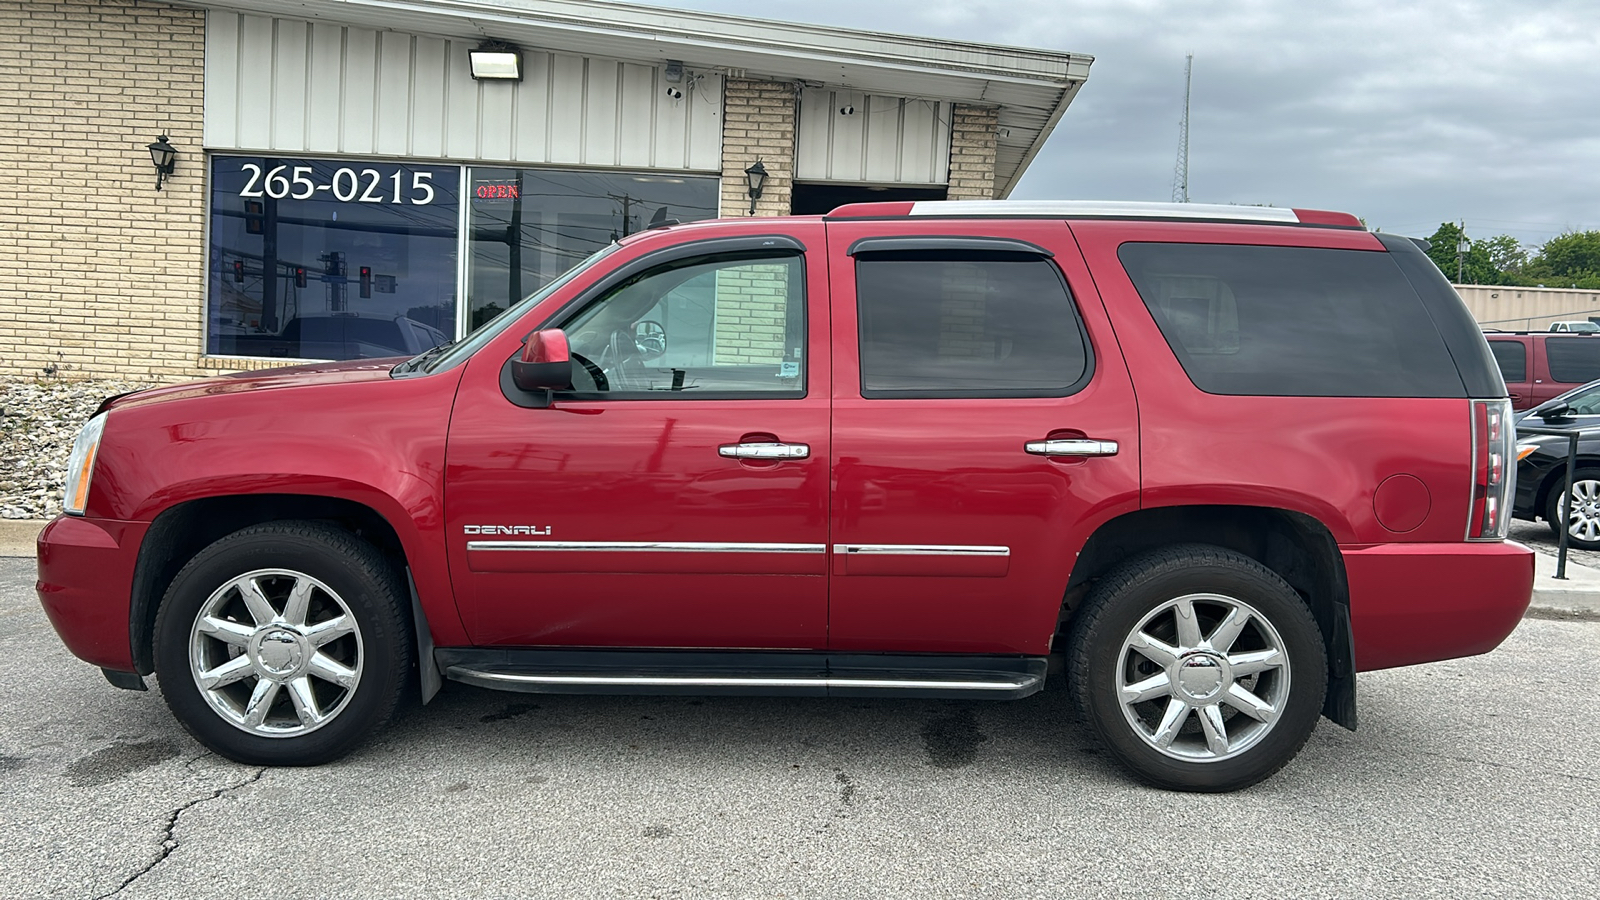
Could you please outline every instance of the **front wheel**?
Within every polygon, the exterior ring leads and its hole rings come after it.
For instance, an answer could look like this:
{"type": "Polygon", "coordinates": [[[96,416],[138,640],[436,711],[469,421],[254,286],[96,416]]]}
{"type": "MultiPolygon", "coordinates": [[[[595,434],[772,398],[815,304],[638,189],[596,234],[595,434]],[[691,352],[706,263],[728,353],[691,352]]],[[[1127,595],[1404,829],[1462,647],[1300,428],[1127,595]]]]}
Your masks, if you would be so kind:
{"type": "MultiPolygon", "coordinates": [[[[1579,468],[1573,474],[1573,501],[1567,523],[1570,546],[1586,550],[1600,549],[1600,470],[1579,468]]],[[[1566,494],[1564,488],[1565,472],[1562,468],[1557,488],[1549,492],[1544,516],[1554,536],[1559,540],[1562,518],[1562,504],[1566,494]]]]}
{"type": "Polygon", "coordinates": [[[1217,792],[1243,788],[1270,776],[1295,756],[1311,734],[1322,707],[1327,678],[1326,657],[1319,629],[1308,608],[1280,576],[1246,556],[1214,546],[1191,545],[1167,548],[1133,559],[1100,581],[1075,617],[1068,643],[1071,686],[1079,708],[1116,758],[1142,780],[1166,789],[1217,792]]]}
{"type": "Polygon", "coordinates": [[[343,756],[389,719],[397,706],[411,662],[400,587],[394,570],[377,550],[334,526],[310,522],[277,522],[247,528],[216,541],[188,562],[170,585],[155,621],[155,666],[164,699],[185,728],[208,748],[237,761],[264,765],[313,765],[343,756]]]}

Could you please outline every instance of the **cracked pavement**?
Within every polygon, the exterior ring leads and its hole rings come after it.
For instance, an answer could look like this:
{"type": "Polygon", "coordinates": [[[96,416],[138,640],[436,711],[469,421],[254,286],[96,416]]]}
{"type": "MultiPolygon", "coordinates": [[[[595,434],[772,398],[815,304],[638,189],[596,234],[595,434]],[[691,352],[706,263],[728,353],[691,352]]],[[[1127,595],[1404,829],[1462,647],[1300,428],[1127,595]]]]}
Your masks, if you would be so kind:
{"type": "Polygon", "coordinates": [[[1600,851],[1600,621],[1526,620],[1502,648],[1487,656],[1361,676],[1359,733],[1322,723],[1298,759],[1265,784],[1231,796],[1183,796],[1146,789],[1126,779],[1070,716],[1061,686],[1016,703],[796,699],[571,697],[504,694],[449,684],[430,707],[413,709],[347,760],[314,769],[262,769],[233,764],[201,749],[167,713],[157,693],[120,692],[63,649],[32,594],[33,560],[0,558],[0,898],[417,897],[900,897],[1127,896],[1330,897],[1591,896],[1600,851]]]}

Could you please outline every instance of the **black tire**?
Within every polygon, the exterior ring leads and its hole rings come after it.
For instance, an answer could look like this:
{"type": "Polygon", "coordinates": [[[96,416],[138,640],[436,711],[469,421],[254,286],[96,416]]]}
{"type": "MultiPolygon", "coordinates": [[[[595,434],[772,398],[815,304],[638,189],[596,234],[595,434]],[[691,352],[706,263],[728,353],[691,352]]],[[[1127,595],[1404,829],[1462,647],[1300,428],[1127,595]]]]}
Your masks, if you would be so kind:
{"type": "Polygon", "coordinates": [[[1326,656],[1319,628],[1304,602],[1282,578],[1256,561],[1235,552],[1210,545],[1178,545],[1141,555],[1120,566],[1097,584],[1071,622],[1067,647],[1069,686],[1081,717],[1091,724],[1113,756],[1143,782],[1169,790],[1221,792],[1248,787],[1275,773],[1297,754],[1311,734],[1321,713],[1327,681],[1326,656]],[[1201,597],[1188,602],[1201,636],[1217,637],[1216,625],[1227,609],[1248,607],[1249,617],[1233,653],[1194,652],[1164,666],[1123,645],[1141,631],[1148,635],[1178,621],[1165,607],[1191,595],[1216,595],[1220,602],[1201,597]],[[1174,672],[1212,692],[1202,703],[1224,719],[1222,744],[1210,746],[1207,736],[1217,729],[1199,712],[1182,711],[1182,728],[1164,751],[1156,745],[1164,730],[1146,717],[1192,701],[1189,683],[1124,710],[1118,681],[1147,677],[1177,682],[1174,672]],[[1244,714],[1227,696],[1235,685],[1277,697],[1274,720],[1268,726],[1244,714]],[[1236,654],[1273,648],[1287,658],[1287,665],[1239,678],[1233,676],[1236,654]],[[1234,731],[1242,736],[1233,750],[1215,750],[1228,744],[1234,731]],[[1135,721],[1149,724],[1150,732],[1136,726],[1135,721]],[[1180,751],[1196,755],[1175,758],[1180,751]]]}
{"type": "Polygon", "coordinates": [[[299,766],[320,764],[344,756],[391,719],[404,692],[413,661],[406,594],[397,572],[374,547],[329,524],[286,520],[249,527],[216,541],[189,560],[169,586],[157,615],[154,636],[155,666],[162,694],[180,723],[205,746],[230,759],[254,765],[299,766]],[[283,626],[259,624],[245,606],[244,592],[234,580],[261,570],[279,571],[250,580],[279,614],[288,612],[288,596],[268,594],[307,584],[303,631],[288,632],[283,626]],[[202,690],[195,670],[214,671],[210,662],[229,663],[246,654],[247,675],[221,688],[202,690]],[[243,647],[238,633],[227,638],[199,638],[196,622],[209,603],[208,623],[222,619],[253,635],[243,647]],[[268,720],[253,725],[225,717],[224,706],[241,715],[249,711],[248,698],[236,709],[257,687],[272,699],[265,705],[268,720]],[[332,638],[310,632],[347,613],[355,621],[355,633],[332,638]],[[348,687],[322,679],[320,666],[332,659],[356,674],[348,687]],[[262,674],[271,664],[285,668],[274,678],[262,674]],[[204,656],[206,664],[191,668],[191,657],[204,656]],[[276,727],[284,736],[266,734],[276,727]],[[322,720],[304,710],[327,715],[322,720]]]}
{"type": "MultiPolygon", "coordinates": [[[[1560,513],[1560,502],[1565,490],[1565,470],[1563,466],[1556,474],[1556,481],[1548,491],[1544,513],[1544,517],[1555,539],[1560,540],[1563,519],[1560,513]]],[[[1569,531],[1569,547],[1587,550],[1600,550],[1600,540],[1589,540],[1569,531]]],[[[1590,482],[1600,483],[1600,469],[1588,468],[1579,468],[1574,471],[1573,479],[1575,483],[1590,482]]],[[[1579,496],[1583,497],[1583,492],[1579,491],[1579,496]]]]}

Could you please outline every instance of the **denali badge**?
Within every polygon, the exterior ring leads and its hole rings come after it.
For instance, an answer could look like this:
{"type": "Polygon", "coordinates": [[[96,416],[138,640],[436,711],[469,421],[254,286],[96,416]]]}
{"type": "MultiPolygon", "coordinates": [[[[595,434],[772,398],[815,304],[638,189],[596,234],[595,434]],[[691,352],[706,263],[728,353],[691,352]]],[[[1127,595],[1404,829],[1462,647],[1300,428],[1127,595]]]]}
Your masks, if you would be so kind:
{"type": "Polygon", "coordinates": [[[466,535],[508,535],[547,536],[551,535],[551,526],[501,525],[466,525],[463,530],[466,535]]]}

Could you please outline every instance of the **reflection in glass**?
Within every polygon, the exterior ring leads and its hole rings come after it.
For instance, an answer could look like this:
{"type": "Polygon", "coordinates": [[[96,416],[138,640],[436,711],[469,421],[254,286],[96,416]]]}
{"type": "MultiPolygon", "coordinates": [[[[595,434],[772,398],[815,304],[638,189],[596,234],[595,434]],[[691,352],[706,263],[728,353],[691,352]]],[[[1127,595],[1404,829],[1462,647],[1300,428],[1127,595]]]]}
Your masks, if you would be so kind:
{"type": "Polygon", "coordinates": [[[619,239],[671,218],[683,222],[716,217],[719,190],[717,178],[680,175],[555,171],[551,170],[475,167],[469,171],[470,239],[468,284],[469,330],[478,328],[514,302],[539,289],[600,248],[619,239]]]}
{"type": "Polygon", "coordinates": [[[804,390],[804,267],[798,256],[746,258],[706,258],[671,264],[620,285],[564,323],[575,362],[574,386],[579,393],[689,392],[700,396],[753,392],[799,394],[804,390]]]}
{"type": "Polygon", "coordinates": [[[459,168],[364,161],[217,156],[212,161],[207,353],[214,355],[317,359],[348,359],[415,355],[455,336],[459,168]]]}

